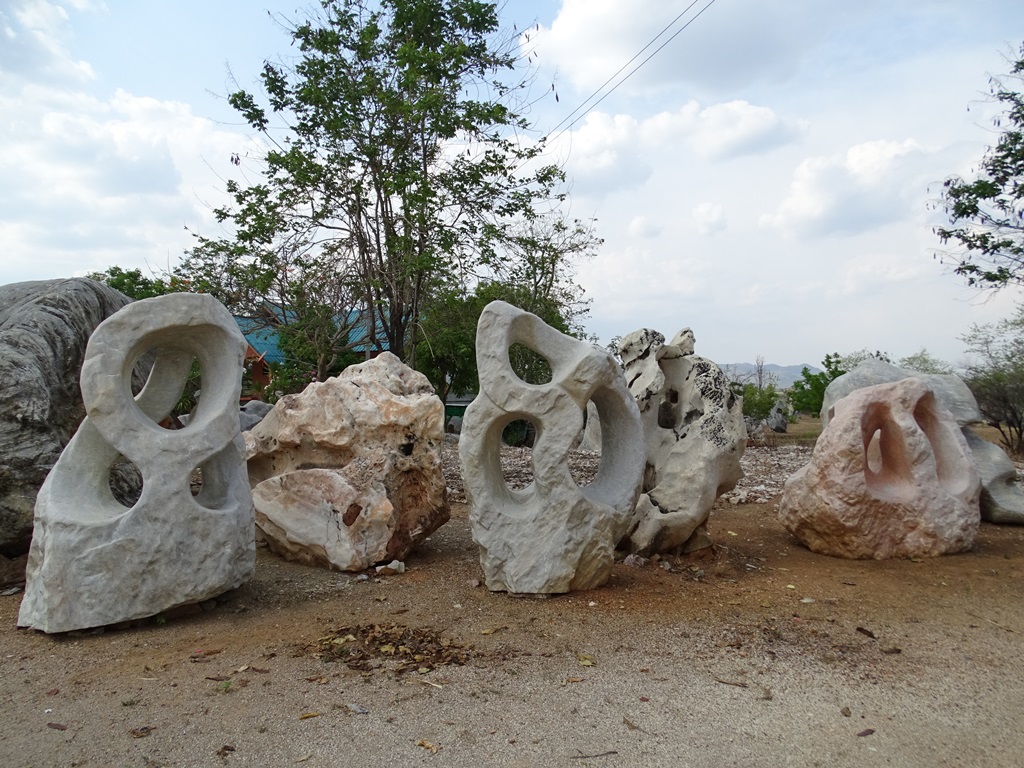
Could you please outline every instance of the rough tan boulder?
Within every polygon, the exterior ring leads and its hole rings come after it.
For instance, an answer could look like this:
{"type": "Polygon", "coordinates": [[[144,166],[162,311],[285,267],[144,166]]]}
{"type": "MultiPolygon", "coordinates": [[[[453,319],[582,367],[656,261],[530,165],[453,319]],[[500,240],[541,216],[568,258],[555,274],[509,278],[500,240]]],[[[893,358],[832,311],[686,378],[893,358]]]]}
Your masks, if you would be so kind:
{"type": "Polygon", "coordinates": [[[844,558],[885,559],[897,557],[930,556],[963,551],[972,546],[979,524],[980,479],[965,440],[952,414],[940,402],[922,379],[912,378],[857,390],[832,405],[832,418],[816,443],[810,463],[792,475],[786,483],[778,515],[787,529],[813,551],[844,558]]]}
{"type": "Polygon", "coordinates": [[[272,549],[286,557],[348,571],[359,571],[379,562],[402,559],[419,543],[450,518],[440,457],[444,408],[425,376],[408,367],[388,351],[375,359],[350,367],[336,377],[309,385],[302,393],[283,397],[251,432],[245,432],[250,482],[253,488],[257,524],[272,549]]]}

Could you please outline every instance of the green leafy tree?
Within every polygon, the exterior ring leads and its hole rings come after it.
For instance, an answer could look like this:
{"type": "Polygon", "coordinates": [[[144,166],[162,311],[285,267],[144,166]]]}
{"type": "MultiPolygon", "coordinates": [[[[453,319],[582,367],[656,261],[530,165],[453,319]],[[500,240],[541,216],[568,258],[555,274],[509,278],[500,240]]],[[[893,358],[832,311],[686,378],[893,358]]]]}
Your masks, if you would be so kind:
{"type": "MultiPolygon", "coordinates": [[[[581,339],[586,336],[582,322],[589,310],[589,301],[582,299],[583,289],[574,282],[575,263],[591,256],[601,241],[593,235],[591,228],[578,221],[567,222],[558,215],[520,222],[510,229],[511,236],[505,247],[506,257],[494,270],[495,278],[478,282],[471,292],[457,283],[435,293],[427,304],[420,324],[419,345],[416,356],[417,367],[428,376],[442,400],[450,393],[471,393],[477,390],[475,347],[477,322],[484,307],[491,301],[502,300],[534,314],[556,329],[581,339]]],[[[510,363],[517,374],[530,383],[542,383],[550,378],[550,365],[542,356],[520,345],[514,345],[510,350],[510,363]]]]}
{"type": "MultiPolygon", "coordinates": [[[[464,285],[479,270],[501,270],[524,225],[539,219],[538,202],[558,202],[562,170],[539,161],[544,143],[521,140],[529,125],[514,105],[525,83],[515,77],[518,63],[513,39],[501,40],[495,4],[471,0],[322,0],[318,12],[290,31],[297,58],[285,64],[266,62],[262,75],[262,97],[239,89],[228,100],[266,143],[259,184],[228,183],[233,203],[215,212],[232,234],[223,238],[200,238],[184,272],[202,273],[207,283],[229,297],[244,294],[251,305],[277,281],[287,283],[308,272],[318,275],[318,285],[334,285],[347,306],[332,305],[335,317],[345,316],[349,305],[358,309],[366,328],[380,329],[370,340],[412,363],[422,322],[430,297],[443,295],[453,275],[464,285]]],[[[278,290],[280,300],[293,305],[295,290],[278,290]]]]}
{"type": "Polygon", "coordinates": [[[172,275],[165,279],[161,277],[147,277],[138,268],[126,270],[117,266],[112,266],[103,272],[90,273],[87,278],[107,285],[135,300],[150,298],[170,293],[187,291],[190,287],[186,282],[172,275]]]}
{"type": "Polygon", "coordinates": [[[840,356],[839,365],[844,371],[850,371],[869,358],[874,358],[892,364],[894,360],[885,352],[877,350],[873,352],[866,348],[863,348],[840,356]]]}
{"type": "Polygon", "coordinates": [[[918,352],[900,359],[897,364],[899,367],[913,371],[928,374],[951,374],[955,372],[954,367],[948,363],[931,355],[923,346],[918,352]]]}
{"type": "Polygon", "coordinates": [[[1010,74],[989,77],[991,98],[1003,107],[992,123],[1000,133],[996,144],[988,148],[980,162],[976,178],[969,181],[955,175],[944,182],[939,206],[948,215],[949,227],[937,227],[935,231],[942,243],[956,246],[955,251],[942,254],[943,260],[955,265],[954,272],[965,279],[969,286],[998,289],[1008,285],[1024,283],[1024,94],[1020,91],[1024,80],[1024,44],[1016,60],[1010,62],[1010,74]]]}
{"type": "Polygon", "coordinates": [[[807,366],[802,369],[801,378],[793,384],[789,391],[790,401],[795,411],[816,415],[820,413],[824,400],[825,391],[828,385],[832,380],[845,373],[846,369],[842,365],[842,357],[837,353],[825,355],[822,365],[824,370],[813,374],[807,366]]]}
{"type": "Polygon", "coordinates": [[[755,423],[763,422],[769,418],[775,405],[780,399],[780,394],[772,383],[759,388],[755,383],[747,383],[742,386],[743,408],[743,415],[755,423]]]}
{"type": "Polygon", "coordinates": [[[1013,317],[991,324],[975,325],[962,338],[968,349],[968,357],[964,372],[965,381],[977,400],[979,408],[987,420],[1000,431],[1004,445],[1010,451],[1018,455],[1024,454],[1024,305],[1021,305],[1013,317]]]}

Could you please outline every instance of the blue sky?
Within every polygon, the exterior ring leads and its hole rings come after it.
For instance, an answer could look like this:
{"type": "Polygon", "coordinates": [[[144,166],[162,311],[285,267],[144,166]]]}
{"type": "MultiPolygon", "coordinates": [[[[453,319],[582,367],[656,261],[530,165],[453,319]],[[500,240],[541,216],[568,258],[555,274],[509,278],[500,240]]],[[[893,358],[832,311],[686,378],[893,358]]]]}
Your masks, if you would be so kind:
{"type": "MultiPolygon", "coordinates": [[[[869,348],[904,357],[923,347],[954,364],[963,356],[959,337],[973,324],[1008,317],[1021,294],[1009,291],[990,299],[967,290],[934,259],[936,215],[927,204],[946,175],[968,174],[994,136],[988,123],[987,74],[1007,71],[1005,58],[1024,41],[1024,3],[1014,0],[957,1],[733,0],[700,1],[680,20],[691,24],[580,121],[550,141],[552,157],[566,163],[573,215],[593,219],[604,244],[594,259],[579,266],[579,278],[593,302],[588,328],[603,340],[646,326],[670,336],[686,325],[696,332],[696,352],[721,363],[749,362],[759,355],[778,364],[818,363],[826,353],[869,348]]],[[[191,240],[185,228],[215,233],[210,207],[221,203],[232,152],[254,151],[253,139],[223,100],[235,83],[252,89],[263,60],[288,54],[289,38],[276,20],[299,17],[305,3],[231,0],[0,0],[0,283],[69,276],[115,265],[159,270],[174,265],[191,240]]],[[[560,100],[544,99],[530,114],[540,133],[547,133],[690,4],[665,0],[508,0],[502,11],[506,24],[531,29],[539,95],[553,83],[560,100]]]]}

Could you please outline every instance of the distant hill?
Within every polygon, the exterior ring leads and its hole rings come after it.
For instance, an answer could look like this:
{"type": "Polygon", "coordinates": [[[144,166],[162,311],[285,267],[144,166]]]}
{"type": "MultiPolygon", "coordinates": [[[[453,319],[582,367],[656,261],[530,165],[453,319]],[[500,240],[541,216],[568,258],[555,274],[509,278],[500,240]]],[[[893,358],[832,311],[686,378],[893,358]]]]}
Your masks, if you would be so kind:
{"type": "MultiPolygon", "coordinates": [[[[802,364],[786,366],[781,366],[774,364],[764,364],[765,373],[775,376],[775,386],[779,389],[785,389],[791,386],[795,381],[800,380],[803,368],[807,368],[813,373],[820,373],[821,369],[813,365],[807,364],[802,364]]],[[[733,364],[721,364],[720,366],[727,375],[735,379],[752,375],[756,370],[756,365],[749,363],[735,363],[733,364]]]]}

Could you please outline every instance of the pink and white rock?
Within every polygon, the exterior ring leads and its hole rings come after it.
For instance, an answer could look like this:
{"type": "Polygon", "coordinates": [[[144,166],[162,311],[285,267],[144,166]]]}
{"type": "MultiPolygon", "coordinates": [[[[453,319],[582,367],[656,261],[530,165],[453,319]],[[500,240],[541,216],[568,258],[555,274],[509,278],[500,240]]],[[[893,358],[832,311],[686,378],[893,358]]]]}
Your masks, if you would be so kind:
{"type": "Polygon", "coordinates": [[[81,388],[87,415],[40,488],[35,507],[35,524],[28,562],[26,590],[17,623],[49,632],[65,632],[151,616],[180,605],[202,601],[243,584],[252,575],[254,566],[253,506],[246,475],[238,410],[245,342],[229,312],[209,295],[172,294],[129,304],[99,325],[89,340],[82,367],[81,388]],[[177,404],[195,358],[200,366],[204,393],[193,420],[182,430],[165,430],[158,425],[177,404]],[[110,486],[111,469],[122,456],[134,463],[143,478],[142,494],[132,506],[116,501],[110,486]],[[155,350],[156,361],[142,391],[133,399],[129,378],[137,358],[155,350]],[[194,497],[190,487],[196,469],[201,469],[202,489],[194,497]]]}
{"type": "Polygon", "coordinates": [[[450,517],[440,457],[444,408],[426,377],[403,364],[397,357],[387,351],[375,359],[348,368],[336,377],[309,385],[302,393],[283,397],[252,431],[244,434],[258,526],[272,548],[285,557],[348,571],[362,570],[382,561],[400,560],[450,517]]]}
{"type": "Polygon", "coordinates": [[[741,400],[734,396],[722,371],[715,363],[694,354],[695,337],[688,327],[666,344],[661,333],[646,328],[623,337],[620,352],[629,386],[640,410],[646,446],[646,468],[643,487],[626,536],[619,544],[620,548],[643,555],[676,550],[690,551],[711,545],[705,526],[716,498],[733,489],[742,477],[740,462],[747,442],[741,400]]]}
{"type": "Polygon", "coordinates": [[[869,559],[932,556],[963,551],[972,546],[979,524],[980,478],[955,418],[939,401],[923,379],[913,378],[860,389],[832,404],[832,418],[817,441],[810,462],[787,479],[779,510],[779,517],[787,529],[812,551],[839,557],[869,559]]]}
{"type": "Polygon", "coordinates": [[[883,383],[889,383],[912,377],[921,378],[935,394],[938,401],[949,410],[961,428],[981,477],[982,489],[980,504],[982,519],[999,524],[1024,524],[1024,491],[1016,481],[1016,472],[1011,461],[1001,447],[980,438],[970,429],[970,425],[982,423],[983,417],[973,393],[961,378],[953,374],[922,374],[895,366],[872,357],[861,362],[857,367],[833,380],[826,389],[821,412],[823,426],[827,426],[832,405],[857,389],[883,383]]]}
{"type": "Polygon", "coordinates": [[[546,594],[594,588],[604,583],[611,573],[616,542],[623,536],[640,489],[644,462],[643,440],[638,411],[613,356],[599,347],[561,334],[534,315],[503,302],[491,302],[479,317],[476,346],[480,391],[465,413],[459,451],[473,537],[479,546],[486,585],[492,591],[546,594]],[[529,419],[537,429],[532,454],[533,481],[521,489],[510,488],[503,479],[499,455],[503,430],[512,420],[529,419]],[[603,426],[601,463],[594,480],[582,488],[574,482],[568,466],[568,454],[581,429],[588,402],[594,402],[603,426]],[[519,342],[548,360],[553,375],[549,384],[531,385],[517,377],[509,362],[509,348],[519,342]]]}

